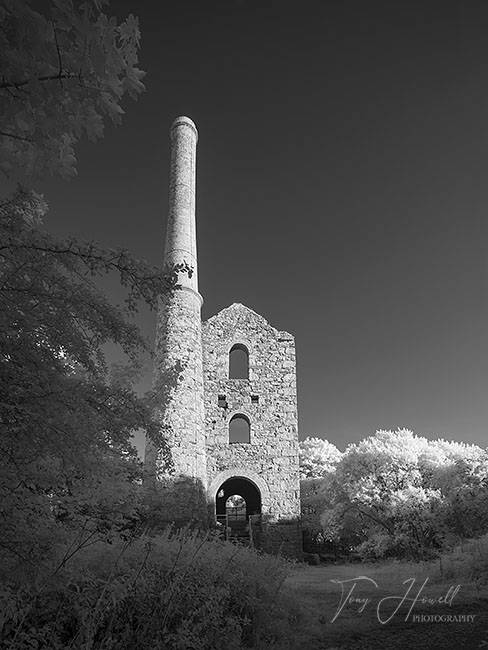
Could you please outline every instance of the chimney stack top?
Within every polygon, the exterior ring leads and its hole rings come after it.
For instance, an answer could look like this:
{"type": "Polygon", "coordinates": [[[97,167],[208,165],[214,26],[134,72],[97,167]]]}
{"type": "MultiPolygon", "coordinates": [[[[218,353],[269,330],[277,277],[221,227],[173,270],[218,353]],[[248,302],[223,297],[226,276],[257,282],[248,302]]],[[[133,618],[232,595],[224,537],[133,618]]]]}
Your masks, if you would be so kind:
{"type": "Polygon", "coordinates": [[[195,124],[189,117],[185,116],[178,116],[173,122],[170,131],[171,136],[173,136],[174,132],[178,127],[183,126],[187,126],[191,128],[194,132],[196,137],[198,138],[198,132],[195,124]]]}

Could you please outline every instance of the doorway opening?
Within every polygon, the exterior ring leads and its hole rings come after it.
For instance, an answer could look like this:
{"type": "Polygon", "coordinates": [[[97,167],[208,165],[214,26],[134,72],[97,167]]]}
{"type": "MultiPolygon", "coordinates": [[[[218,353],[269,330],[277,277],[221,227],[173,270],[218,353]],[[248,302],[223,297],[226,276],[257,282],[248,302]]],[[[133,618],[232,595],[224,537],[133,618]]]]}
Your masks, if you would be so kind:
{"type": "Polygon", "coordinates": [[[243,477],[232,477],[224,482],[217,491],[216,502],[216,517],[218,524],[224,528],[226,537],[243,538],[252,538],[252,531],[260,529],[261,519],[261,495],[259,490],[253,482],[243,477]]]}

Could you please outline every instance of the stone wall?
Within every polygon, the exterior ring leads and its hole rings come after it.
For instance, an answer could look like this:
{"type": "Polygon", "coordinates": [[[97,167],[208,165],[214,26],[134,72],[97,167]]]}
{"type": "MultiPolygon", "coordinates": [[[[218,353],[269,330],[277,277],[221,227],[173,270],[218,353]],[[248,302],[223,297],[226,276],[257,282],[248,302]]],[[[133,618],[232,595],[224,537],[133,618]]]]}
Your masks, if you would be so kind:
{"type": "MultiPolygon", "coordinates": [[[[171,167],[168,217],[164,259],[165,265],[187,263],[193,268],[193,274],[179,273],[178,288],[173,294],[161,296],[156,338],[154,384],[162,435],[168,444],[154,445],[148,440],[146,450],[146,484],[154,488],[152,497],[157,505],[159,520],[207,526],[215,520],[215,503],[224,512],[228,491],[240,490],[246,493],[249,509],[261,512],[246,512],[247,522],[253,513],[262,524],[261,536],[263,550],[296,555],[301,543],[299,527],[300,516],[295,349],[293,336],[272,327],[258,314],[240,304],[234,304],[201,325],[201,299],[198,286],[195,204],[197,128],[191,119],[180,115],[171,126],[171,167]],[[247,379],[229,379],[229,351],[238,343],[249,352],[249,374],[247,379]],[[229,442],[229,423],[236,414],[243,415],[250,424],[249,442],[229,442]],[[168,389],[178,375],[174,389],[168,389]],[[166,451],[171,458],[168,467],[166,451]]],[[[244,420],[235,420],[246,427],[244,420]]]]}
{"type": "Polygon", "coordinates": [[[205,491],[207,486],[203,391],[201,327],[201,296],[189,288],[182,288],[169,295],[164,296],[160,304],[157,325],[155,353],[154,386],[159,407],[162,432],[169,442],[171,461],[170,470],[162,470],[162,463],[158,461],[158,450],[148,441],[146,448],[146,470],[164,489],[164,496],[161,500],[161,519],[172,521],[180,520],[197,521],[207,525],[207,508],[205,491]],[[177,376],[176,386],[167,393],[167,384],[174,381],[177,376]]]}
{"type": "Polygon", "coordinates": [[[169,266],[185,263],[192,268],[193,274],[179,273],[177,290],[161,296],[157,324],[153,386],[161,424],[161,433],[167,439],[170,455],[170,468],[166,467],[166,459],[158,448],[148,441],[146,448],[146,472],[153,482],[160,521],[194,522],[207,525],[205,441],[201,328],[201,296],[198,291],[195,202],[197,129],[191,119],[180,115],[171,126],[171,165],[169,191],[169,208],[163,264],[169,266]],[[174,389],[168,392],[168,387],[174,384],[175,378],[179,379],[174,389]]]}
{"type": "Polygon", "coordinates": [[[283,553],[295,556],[301,546],[299,524],[300,510],[295,345],[293,336],[270,326],[264,318],[242,304],[234,304],[205,322],[202,327],[207,470],[209,503],[211,512],[220,485],[231,476],[243,477],[254,483],[261,492],[263,529],[263,549],[274,551],[281,549],[283,553]],[[249,353],[249,379],[229,379],[229,352],[236,343],[246,347],[249,353]],[[235,414],[244,414],[250,422],[250,443],[229,443],[229,422],[235,414]]]}

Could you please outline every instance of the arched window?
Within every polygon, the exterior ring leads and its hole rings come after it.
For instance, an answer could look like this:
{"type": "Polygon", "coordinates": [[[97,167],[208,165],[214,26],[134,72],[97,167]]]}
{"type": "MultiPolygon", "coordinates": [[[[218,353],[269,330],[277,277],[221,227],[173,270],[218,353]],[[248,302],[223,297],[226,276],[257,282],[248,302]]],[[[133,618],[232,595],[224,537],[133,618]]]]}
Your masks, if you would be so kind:
{"type": "Polygon", "coordinates": [[[238,414],[233,416],[229,424],[229,443],[250,443],[250,424],[248,419],[246,416],[238,414]]]}
{"type": "Polygon", "coordinates": [[[249,357],[247,348],[241,344],[235,344],[231,349],[229,355],[229,379],[248,379],[249,375],[248,367],[249,365],[249,357]]]}

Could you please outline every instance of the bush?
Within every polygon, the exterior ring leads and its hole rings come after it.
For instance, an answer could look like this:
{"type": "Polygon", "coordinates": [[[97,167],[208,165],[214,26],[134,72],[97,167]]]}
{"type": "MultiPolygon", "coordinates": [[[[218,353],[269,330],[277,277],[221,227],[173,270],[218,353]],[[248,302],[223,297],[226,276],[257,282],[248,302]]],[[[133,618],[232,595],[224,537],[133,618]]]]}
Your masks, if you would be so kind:
{"type": "Polygon", "coordinates": [[[363,562],[369,562],[381,559],[388,559],[394,557],[398,549],[389,535],[378,533],[366,540],[354,549],[363,562]]]}
{"type": "Polygon", "coordinates": [[[488,585],[488,533],[481,538],[464,541],[450,551],[442,554],[432,566],[431,571],[434,580],[442,581],[445,580],[457,580],[461,579],[464,582],[472,581],[475,585],[484,586],[488,585]]]}
{"type": "Polygon", "coordinates": [[[310,565],[319,565],[320,563],[320,557],[318,553],[304,553],[303,556],[304,560],[310,565]]]}
{"type": "Polygon", "coordinates": [[[272,556],[260,556],[253,550],[235,546],[200,533],[168,531],[156,538],[144,538],[128,543],[100,543],[73,558],[33,594],[24,586],[8,585],[0,595],[0,609],[4,611],[0,621],[0,649],[25,650],[29,648],[111,650],[155,650],[160,647],[169,650],[231,650],[243,648],[287,648],[286,638],[298,614],[294,603],[281,589],[289,568],[285,560],[272,556]]]}

